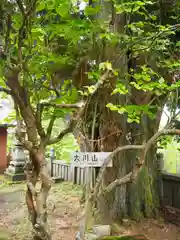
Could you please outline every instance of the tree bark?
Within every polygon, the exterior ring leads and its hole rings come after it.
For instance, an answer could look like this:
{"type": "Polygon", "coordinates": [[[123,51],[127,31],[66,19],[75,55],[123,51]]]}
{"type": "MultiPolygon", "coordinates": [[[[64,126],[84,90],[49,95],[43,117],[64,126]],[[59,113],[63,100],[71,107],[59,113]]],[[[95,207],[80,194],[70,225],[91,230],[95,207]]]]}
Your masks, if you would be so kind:
{"type": "MultiPolygon", "coordinates": [[[[86,138],[93,142],[93,151],[97,151],[112,152],[117,146],[121,146],[129,144],[142,144],[152,137],[158,129],[162,109],[157,109],[156,117],[153,121],[146,116],[143,116],[141,120],[141,124],[127,124],[127,115],[121,115],[106,108],[106,104],[110,102],[116,105],[131,104],[141,105],[144,104],[150,104],[153,98],[152,94],[136,90],[131,88],[130,92],[131,96],[112,96],[111,93],[116,83],[115,78],[114,81],[109,82],[109,87],[104,87],[98,90],[96,96],[93,96],[87,108],[86,113],[83,117],[83,124],[82,128],[86,134],[86,138]],[[94,116],[96,103],[97,103],[97,114],[94,116]],[[96,122],[95,127],[92,123],[95,116],[96,122]],[[131,139],[127,140],[130,133],[131,135],[131,139]],[[94,138],[92,139],[92,130],[94,138]]],[[[96,222],[107,223],[115,220],[129,217],[136,220],[140,219],[142,217],[154,217],[158,212],[159,203],[158,190],[156,183],[157,174],[156,169],[156,146],[148,152],[144,166],[133,183],[119,186],[111,192],[106,194],[106,196],[101,196],[97,201],[97,214],[96,222]]],[[[113,167],[106,170],[103,184],[107,185],[116,179],[121,178],[133,170],[139,153],[135,150],[127,152],[119,153],[114,159],[113,167]]],[[[119,46],[115,47],[111,46],[106,46],[101,57],[97,63],[104,61],[110,61],[115,69],[118,69],[119,75],[122,79],[126,79],[125,86],[131,80],[124,77],[126,76],[129,68],[128,60],[126,54],[121,54],[121,50],[119,46]]],[[[123,33],[126,22],[126,16],[113,14],[113,9],[109,8],[112,14],[112,32],[119,33],[123,33]]],[[[157,70],[156,62],[151,53],[150,57],[146,56],[146,60],[153,69],[157,70]]],[[[106,11],[107,7],[102,0],[101,3],[104,8],[101,14],[108,22],[106,11]]],[[[139,56],[142,66],[144,63],[144,56],[139,56]]],[[[164,104],[162,96],[160,108],[163,108],[164,104]]]]}
{"type": "Polygon", "coordinates": [[[44,156],[45,156],[45,150],[41,148],[42,149],[39,149],[35,152],[31,152],[30,155],[30,160],[29,165],[27,164],[25,169],[27,177],[27,184],[26,201],[28,209],[29,215],[29,219],[31,222],[33,227],[33,231],[34,239],[42,240],[50,240],[51,238],[50,230],[47,221],[47,207],[46,203],[50,188],[51,188],[51,178],[49,174],[48,169],[47,163],[44,156]],[[36,190],[36,186],[38,182],[38,181],[39,176],[41,183],[41,187],[39,191],[36,190]]]}
{"type": "MultiPolygon", "coordinates": [[[[25,124],[27,136],[27,141],[24,136],[21,135],[20,129],[17,130],[16,135],[21,142],[24,146],[29,152],[29,162],[26,163],[25,170],[27,178],[26,205],[27,204],[29,215],[29,220],[31,221],[33,228],[34,238],[38,240],[50,240],[51,236],[47,221],[47,216],[46,203],[52,181],[49,173],[47,163],[45,157],[45,146],[46,148],[44,132],[42,128],[42,123],[37,124],[37,120],[40,120],[35,113],[30,102],[30,98],[28,92],[26,88],[20,84],[19,79],[19,69],[16,73],[14,69],[14,71],[9,71],[6,77],[8,86],[11,90],[11,94],[15,104],[17,121],[19,125],[22,117],[25,124]],[[39,178],[41,184],[39,192],[36,188],[39,178]],[[38,135],[39,131],[41,133],[38,135]]],[[[47,138],[49,141],[50,136],[47,134],[47,138]]]]}
{"type": "MultiPolygon", "coordinates": [[[[142,144],[150,139],[158,130],[160,118],[160,112],[157,112],[157,116],[153,121],[146,116],[143,116],[141,120],[141,124],[132,123],[132,124],[127,123],[127,118],[124,114],[123,116],[115,112],[110,111],[106,106],[107,102],[112,102],[114,104],[121,104],[122,98],[118,98],[110,94],[111,90],[105,88],[99,90],[96,95],[92,99],[87,110],[88,114],[85,115],[83,120],[86,131],[86,140],[89,140],[94,143],[92,151],[112,152],[117,146],[121,146],[129,144],[135,145],[136,144],[142,144]],[[97,103],[97,116],[94,116],[95,107],[95,103],[97,103]],[[94,117],[96,118],[95,128],[92,124],[94,117]],[[92,131],[94,132],[94,139],[91,139],[92,131]],[[131,134],[131,139],[126,138],[131,134]]],[[[97,223],[108,223],[125,218],[132,218],[130,219],[138,220],[143,217],[155,217],[158,213],[159,202],[158,189],[156,182],[157,174],[156,147],[154,147],[147,153],[146,161],[144,166],[133,183],[130,183],[116,187],[113,191],[102,196],[97,201],[97,212],[96,219],[97,223]]],[[[119,153],[114,159],[112,168],[107,168],[103,182],[104,185],[108,185],[117,178],[121,178],[133,170],[136,163],[136,159],[139,155],[139,151],[132,150],[125,152],[119,153]]]]}
{"type": "MultiPolygon", "coordinates": [[[[148,153],[146,159],[144,167],[140,171],[137,177],[134,182],[123,186],[117,187],[115,191],[115,200],[113,206],[112,214],[113,220],[120,218],[124,218],[129,217],[133,219],[138,220],[143,217],[152,217],[156,216],[159,204],[158,197],[156,182],[157,174],[156,149],[153,147],[148,153]],[[121,196],[120,198],[117,196],[121,196]]],[[[135,136],[130,143],[135,144],[141,144],[148,141],[155,133],[157,130],[157,126],[154,121],[150,120],[147,116],[143,116],[144,125],[143,123],[141,127],[134,123],[131,130],[131,134],[135,136]]],[[[136,157],[138,157],[138,152],[133,151],[129,151],[124,153],[124,172],[121,170],[123,167],[120,168],[118,173],[118,178],[123,176],[131,171],[134,167],[136,163],[136,157]]]]}

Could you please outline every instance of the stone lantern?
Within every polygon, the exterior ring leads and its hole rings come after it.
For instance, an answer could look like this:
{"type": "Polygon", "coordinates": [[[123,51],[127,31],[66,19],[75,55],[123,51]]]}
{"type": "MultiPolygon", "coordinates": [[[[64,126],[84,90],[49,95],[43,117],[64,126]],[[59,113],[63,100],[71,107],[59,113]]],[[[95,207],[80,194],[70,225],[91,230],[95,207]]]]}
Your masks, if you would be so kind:
{"type": "MultiPolygon", "coordinates": [[[[5,175],[9,180],[14,181],[22,181],[26,179],[26,176],[24,172],[24,167],[26,159],[26,156],[24,148],[21,142],[16,138],[15,138],[12,149],[12,159],[10,162],[8,167],[5,172],[5,175]]],[[[26,133],[25,129],[21,123],[21,125],[19,129],[23,137],[24,135],[24,138],[26,133]]],[[[19,127],[18,125],[17,127],[19,127]]]]}

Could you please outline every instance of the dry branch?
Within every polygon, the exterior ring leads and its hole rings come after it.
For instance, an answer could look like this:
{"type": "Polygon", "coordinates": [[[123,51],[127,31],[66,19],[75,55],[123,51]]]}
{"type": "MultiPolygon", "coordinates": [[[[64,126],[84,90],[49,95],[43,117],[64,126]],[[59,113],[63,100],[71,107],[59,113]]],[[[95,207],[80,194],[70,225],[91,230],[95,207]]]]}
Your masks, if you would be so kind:
{"type": "MultiPolygon", "coordinates": [[[[85,216],[86,214],[87,216],[89,209],[86,207],[91,205],[91,208],[95,202],[100,195],[103,194],[111,192],[117,186],[131,182],[136,178],[141,168],[144,164],[147,153],[152,146],[158,139],[160,136],[165,135],[173,135],[175,134],[180,135],[180,130],[176,129],[165,129],[158,132],[151,138],[150,138],[148,142],[142,145],[128,145],[120,147],[117,147],[105,160],[100,170],[97,178],[95,187],[94,187],[93,191],[87,198],[83,212],[81,218],[83,220],[85,216]],[[129,173],[122,178],[121,179],[117,179],[111,183],[106,187],[102,189],[100,189],[101,184],[104,176],[105,171],[107,166],[115,155],[120,152],[122,151],[126,151],[128,150],[141,150],[142,152],[141,156],[138,160],[138,161],[135,165],[134,169],[129,173]]],[[[85,226],[83,224],[80,228],[80,236],[83,237],[84,235],[85,230],[85,226]]]]}
{"type": "Polygon", "coordinates": [[[120,152],[123,151],[136,149],[137,150],[143,150],[144,148],[144,146],[142,145],[125,145],[127,146],[118,147],[106,158],[100,170],[97,178],[96,183],[93,194],[94,196],[92,197],[96,197],[98,195],[100,184],[101,186],[102,177],[103,179],[106,168],[115,155],[120,152]]]}
{"type": "Polygon", "coordinates": [[[160,136],[167,135],[180,135],[180,130],[178,129],[164,129],[158,132],[151,138],[150,139],[145,145],[145,153],[146,155],[148,151],[151,147],[158,139],[160,136]]]}
{"type": "Polygon", "coordinates": [[[94,199],[98,196],[103,193],[112,191],[116,186],[128,183],[133,181],[137,176],[142,166],[144,165],[146,156],[149,150],[152,146],[152,145],[156,143],[159,137],[163,135],[180,135],[180,130],[176,129],[163,129],[150,138],[146,144],[142,145],[131,145],[127,146],[119,147],[113,152],[109,155],[107,159],[105,159],[104,163],[100,170],[96,183],[93,194],[94,199]],[[99,188],[105,172],[107,166],[111,160],[115,155],[121,151],[129,150],[133,150],[132,149],[142,150],[142,154],[137,164],[136,162],[134,169],[129,173],[122,178],[121,179],[117,179],[111,183],[104,189],[103,188],[103,192],[99,192],[99,188]]]}

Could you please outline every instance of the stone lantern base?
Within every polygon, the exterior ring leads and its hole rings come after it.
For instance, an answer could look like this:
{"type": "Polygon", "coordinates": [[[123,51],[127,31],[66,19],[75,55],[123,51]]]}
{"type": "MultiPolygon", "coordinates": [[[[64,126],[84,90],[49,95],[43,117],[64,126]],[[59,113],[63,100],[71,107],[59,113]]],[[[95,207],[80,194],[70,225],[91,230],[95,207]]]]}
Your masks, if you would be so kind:
{"type": "Polygon", "coordinates": [[[14,182],[25,181],[26,179],[26,175],[22,173],[20,174],[13,174],[6,171],[4,174],[5,178],[10,181],[14,182]]]}
{"type": "Polygon", "coordinates": [[[12,156],[12,160],[10,161],[9,165],[4,174],[5,174],[6,179],[7,179],[14,182],[22,181],[26,180],[26,176],[24,172],[24,167],[26,158],[25,156],[24,149],[22,145],[19,141],[16,140],[15,144],[14,144],[15,146],[13,150],[12,156]]]}

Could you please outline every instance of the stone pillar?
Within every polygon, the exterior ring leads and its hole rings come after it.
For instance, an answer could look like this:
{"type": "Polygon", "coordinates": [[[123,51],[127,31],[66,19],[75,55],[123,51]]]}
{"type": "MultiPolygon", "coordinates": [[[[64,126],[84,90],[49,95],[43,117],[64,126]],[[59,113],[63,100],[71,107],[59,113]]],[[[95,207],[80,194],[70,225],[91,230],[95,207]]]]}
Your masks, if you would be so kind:
{"type": "Polygon", "coordinates": [[[6,170],[5,175],[9,180],[14,181],[22,181],[26,179],[26,176],[24,172],[24,167],[26,159],[26,157],[23,145],[21,143],[19,140],[15,139],[14,144],[13,150],[12,153],[12,159],[9,164],[8,168],[6,170]]]}

